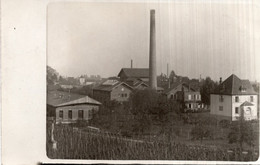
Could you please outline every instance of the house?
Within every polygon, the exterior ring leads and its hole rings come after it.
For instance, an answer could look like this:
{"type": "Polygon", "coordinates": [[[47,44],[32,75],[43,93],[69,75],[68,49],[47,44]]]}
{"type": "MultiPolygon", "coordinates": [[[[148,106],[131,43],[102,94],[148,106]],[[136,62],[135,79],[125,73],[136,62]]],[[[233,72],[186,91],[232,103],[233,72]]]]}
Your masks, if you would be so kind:
{"type": "Polygon", "coordinates": [[[120,76],[120,81],[125,82],[131,83],[129,82],[131,81],[135,81],[133,80],[138,79],[148,84],[149,82],[149,68],[122,68],[119,73],[118,76],[119,78],[120,76]]]}
{"type": "Polygon", "coordinates": [[[236,75],[232,74],[232,75],[228,77],[223,83],[221,77],[220,80],[220,84],[210,96],[210,112],[212,115],[216,115],[223,118],[228,119],[233,121],[239,119],[237,118],[241,116],[242,112],[246,120],[250,120],[257,119],[258,95],[257,95],[249,81],[250,80],[243,80],[239,79],[236,75]]]}
{"type": "Polygon", "coordinates": [[[119,81],[115,79],[108,79],[100,85],[94,88],[93,89],[93,98],[105,104],[110,101],[114,100],[120,102],[122,102],[127,101],[130,96],[131,92],[132,94],[133,87],[124,82],[119,81]]]}
{"type": "Polygon", "coordinates": [[[86,80],[85,77],[81,76],[79,78],[80,85],[85,85],[86,84],[86,80]]]}
{"type": "Polygon", "coordinates": [[[76,121],[78,119],[82,119],[87,120],[91,119],[93,112],[98,111],[100,103],[93,99],[87,96],[72,93],[60,91],[55,90],[57,91],[48,91],[47,94],[47,117],[51,117],[56,119],[57,122],[67,123],[76,121]],[[82,115],[83,113],[83,117],[81,117],[82,115]]]}
{"type": "Polygon", "coordinates": [[[92,119],[94,113],[96,113],[99,109],[99,105],[100,107],[101,103],[87,96],[71,101],[60,104],[56,106],[56,113],[55,118],[56,116],[56,122],[67,123],[75,122],[78,120],[84,120],[88,121],[88,120],[92,119]]]}
{"type": "Polygon", "coordinates": [[[204,108],[203,104],[201,102],[201,97],[200,92],[195,90],[185,83],[181,82],[176,82],[172,84],[172,85],[168,90],[167,88],[164,92],[164,95],[170,100],[176,101],[180,103],[180,108],[184,111],[190,110],[195,111],[199,109],[200,108],[204,108]]]}

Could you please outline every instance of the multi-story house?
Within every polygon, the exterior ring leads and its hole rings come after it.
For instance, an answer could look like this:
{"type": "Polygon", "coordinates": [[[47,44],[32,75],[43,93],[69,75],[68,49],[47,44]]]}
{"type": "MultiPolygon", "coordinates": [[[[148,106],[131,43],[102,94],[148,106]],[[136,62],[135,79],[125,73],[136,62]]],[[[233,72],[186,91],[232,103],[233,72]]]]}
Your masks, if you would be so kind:
{"type": "Polygon", "coordinates": [[[180,107],[185,113],[187,110],[196,111],[200,108],[202,108],[204,107],[202,103],[201,102],[201,97],[200,92],[195,90],[185,83],[181,83],[177,82],[172,85],[171,88],[167,89],[164,93],[164,94],[168,99],[179,102],[180,103],[180,107]]]}
{"type": "Polygon", "coordinates": [[[252,120],[257,119],[257,106],[258,95],[257,95],[249,81],[250,80],[243,80],[239,79],[236,75],[232,74],[232,75],[222,82],[221,78],[220,80],[220,84],[210,96],[210,113],[233,121],[238,119],[241,115],[244,115],[245,120],[252,120]]]}

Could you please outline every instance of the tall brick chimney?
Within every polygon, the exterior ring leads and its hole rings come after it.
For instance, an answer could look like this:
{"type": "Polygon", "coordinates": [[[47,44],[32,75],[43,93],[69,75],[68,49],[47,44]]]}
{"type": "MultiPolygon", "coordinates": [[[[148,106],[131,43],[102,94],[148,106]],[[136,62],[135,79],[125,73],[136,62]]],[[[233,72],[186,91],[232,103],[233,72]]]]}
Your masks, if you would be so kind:
{"type": "Polygon", "coordinates": [[[150,39],[149,56],[149,85],[151,89],[157,89],[157,79],[156,74],[157,76],[156,69],[156,36],[155,19],[155,10],[153,9],[154,10],[150,10],[150,39]]]}

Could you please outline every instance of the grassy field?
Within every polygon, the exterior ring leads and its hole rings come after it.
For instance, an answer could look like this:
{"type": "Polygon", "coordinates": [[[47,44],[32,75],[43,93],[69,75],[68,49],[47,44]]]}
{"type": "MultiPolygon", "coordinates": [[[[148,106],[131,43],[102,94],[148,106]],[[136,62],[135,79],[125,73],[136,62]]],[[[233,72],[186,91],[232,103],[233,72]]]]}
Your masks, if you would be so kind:
{"type": "Polygon", "coordinates": [[[248,154],[243,154],[239,152],[234,147],[232,153],[227,152],[227,148],[220,148],[212,146],[195,144],[192,145],[180,143],[176,141],[170,140],[167,142],[155,139],[151,142],[145,140],[141,141],[134,141],[130,139],[126,139],[119,136],[113,136],[105,134],[99,134],[79,131],[74,129],[68,125],[55,125],[54,138],[57,142],[57,150],[52,150],[51,135],[51,126],[50,122],[47,122],[47,145],[46,143],[47,154],[49,158],[62,159],[88,159],[111,160],[208,160],[229,161],[227,160],[236,161],[256,161],[258,157],[258,153],[256,154],[249,151],[248,154]]]}

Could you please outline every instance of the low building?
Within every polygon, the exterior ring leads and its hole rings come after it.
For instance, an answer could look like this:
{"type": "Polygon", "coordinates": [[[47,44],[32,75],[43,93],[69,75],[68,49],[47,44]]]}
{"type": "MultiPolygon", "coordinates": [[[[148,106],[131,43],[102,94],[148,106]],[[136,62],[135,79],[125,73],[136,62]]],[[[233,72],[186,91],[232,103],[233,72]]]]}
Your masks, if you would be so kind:
{"type": "Polygon", "coordinates": [[[84,120],[88,121],[88,120],[92,119],[94,113],[96,113],[99,109],[99,105],[100,107],[101,103],[87,96],[71,101],[60,104],[56,106],[56,122],[67,123],[75,122],[78,120],[84,120]]]}
{"type": "Polygon", "coordinates": [[[134,88],[124,82],[121,82],[117,80],[113,80],[109,79],[100,85],[94,88],[93,89],[93,98],[105,104],[110,101],[114,100],[119,102],[123,102],[128,100],[133,89],[134,88]]]}
{"type": "Polygon", "coordinates": [[[55,118],[57,122],[73,122],[77,120],[77,119],[81,119],[81,116],[78,114],[82,114],[82,111],[78,113],[78,111],[83,110],[83,119],[87,120],[91,119],[92,111],[94,112],[98,110],[98,105],[100,105],[100,103],[93,99],[87,96],[78,94],[61,91],[54,90],[52,91],[47,91],[47,117],[55,118]],[[58,112],[61,111],[62,109],[62,112],[58,112]],[[89,111],[91,112],[86,112],[89,111]]]}
{"type": "Polygon", "coordinates": [[[201,108],[204,108],[204,106],[201,102],[201,97],[200,92],[195,90],[185,83],[181,82],[175,82],[177,83],[173,83],[170,88],[165,90],[163,94],[167,97],[167,99],[179,102],[180,104],[180,108],[184,111],[190,110],[195,111],[201,108]]]}
{"type": "Polygon", "coordinates": [[[238,119],[242,114],[246,120],[252,120],[257,119],[258,95],[257,95],[249,81],[250,80],[243,80],[239,79],[236,75],[232,74],[232,75],[222,82],[221,78],[220,80],[220,84],[210,96],[210,112],[212,115],[216,115],[233,121],[238,119]]]}
{"type": "Polygon", "coordinates": [[[74,100],[84,97],[84,95],[80,95],[78,94],[72,93],[56,90],[48,90],[47,93],[47,117],[55,117],[55,112],[57,105],[74,100]]]}

